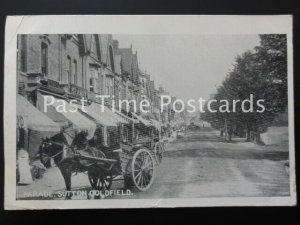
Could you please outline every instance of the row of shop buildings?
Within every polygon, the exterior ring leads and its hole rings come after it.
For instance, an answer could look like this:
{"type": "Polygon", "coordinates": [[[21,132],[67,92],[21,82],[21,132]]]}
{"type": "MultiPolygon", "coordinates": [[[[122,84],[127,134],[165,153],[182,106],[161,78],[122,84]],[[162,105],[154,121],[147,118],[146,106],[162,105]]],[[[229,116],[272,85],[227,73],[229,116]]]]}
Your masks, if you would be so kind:
{"type": "Polygon", "coordinates": [[[17,108],[19,127],[30,122],[37,125],[28,131],[38,130],[30,135],[28,133],[22,142],[31,155],[35,155],[41,138],[51,132],[55,132],[71,124],[79,129],[84,129],[92,132],[92,136],[96,136],[95,133],[101,136],[100,140],[104,146],[117,146],[120,141],[129,141],[149,135],[148,130],[141,127],[140,131],[133,129],[132,124],[140,123],[144,126],[153,127],[162,135],[168,136],[174,122],[180,119],[170,107],[160,108],[160,96],[168,94],[162,87],[156,88],[155,84],[150,75],[143,72],[139,67],[138,54],[132,50],[132,45],[128,48],[120,48],[118,40],[114,40],[111,34],[95,34],[91,35],[83,34],[38,34],[34,35],[18,35],[17,52],[17,85],[18,95],[17,108]],[[61,101],[65,101],[67,108],[71,99],[79,102],[84,98],[87,103],[86,117],[97,122],[95,127],[82,117],[84,113],[58,115],[54,110],[43,111],[45,95],[54,97],[56,105],[61,101]],[[118,100],[134,100],[138,103],[146,98],[150,103],[149,113],[143,113],[138,109],[133,112],[132,106],[128,111],[124,104],[119,108],[118,100]],[[54,123],[44,125],[44,131],[42,122],[48,121],[42,115],[38,116],[37,113],[42,113],[54,123]],[[96,95],[103,95],[110,96],[102,102],[96,95]],[[100,113],[98,105],[104,105],[105,111],[100,113]],[[101,125],[101,130],[97,132],[97,123],[101,125]],[[56,128],[53,124],[57,124],[60,128],[56,128]],[[113,106],[118,112],[112,111],[113,106]]]}

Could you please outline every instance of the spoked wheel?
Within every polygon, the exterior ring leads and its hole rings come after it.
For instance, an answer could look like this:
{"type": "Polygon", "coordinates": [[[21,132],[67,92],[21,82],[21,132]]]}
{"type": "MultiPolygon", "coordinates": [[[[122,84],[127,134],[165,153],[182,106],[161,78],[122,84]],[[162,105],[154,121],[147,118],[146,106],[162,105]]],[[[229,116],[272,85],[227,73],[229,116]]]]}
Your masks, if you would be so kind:
{"type": "Polygon", "coordinates": [[[132,179],[135,186],[135,187],[141,191],[145,191],[149,189],[154,179],[155,166],[153,158],[151,154],[148,150],[144,149],[140,149],[135,153],[131,162],[131,167],[132,179]]]}

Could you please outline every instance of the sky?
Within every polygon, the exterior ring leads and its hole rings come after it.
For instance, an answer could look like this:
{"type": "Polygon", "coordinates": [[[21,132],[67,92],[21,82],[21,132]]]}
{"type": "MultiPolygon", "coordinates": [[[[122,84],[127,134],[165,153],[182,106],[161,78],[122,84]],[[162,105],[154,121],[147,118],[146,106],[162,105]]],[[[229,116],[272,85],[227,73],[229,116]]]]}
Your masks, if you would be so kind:
{"type": "Polygon", "coordinates": [[[133,52],[137,51],[139,63],[141,70],[149,74],[154,81],[157,89],[160,84],[172,95],[185,101],[189,99],[193,99],[197,100],[201,97],[208,100],[210,94],[215,93],[216,89],[228,73],[233,67],[236,56],[259,45],[259,39],[258,35],[123,35],[118,35],[114,34],[113,38],[119,41],[120,48],[128,48],[132,44],[133,52]]]}

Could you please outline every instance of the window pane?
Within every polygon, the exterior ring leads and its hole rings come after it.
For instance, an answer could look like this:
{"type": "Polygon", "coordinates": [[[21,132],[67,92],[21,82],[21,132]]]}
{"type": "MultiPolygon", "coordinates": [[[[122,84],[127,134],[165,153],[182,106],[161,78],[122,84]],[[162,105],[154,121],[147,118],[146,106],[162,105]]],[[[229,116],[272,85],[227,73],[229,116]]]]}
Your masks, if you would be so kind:
{"type": "Polygon", "coordinates": [[[47,60],[48,48],[47,44],[43,43],[41,45],[41,71],[44,76],[47,75],[48,71],[47,64],[47,60]]]}
{"type": "Polygon", "coordinates": [[[74,84],[77,84],[77,61],[75,60],[73,61],[74,65],[74,84]]]}
{"type": "Polygon", "coordinates": [[[27,39],[26,35],[21,35],[21,39],[20,58],[21,62],[20,66],[21,71],[26,72],[27,70],[27,58],[26,60],[27,54],[27,39]]]}

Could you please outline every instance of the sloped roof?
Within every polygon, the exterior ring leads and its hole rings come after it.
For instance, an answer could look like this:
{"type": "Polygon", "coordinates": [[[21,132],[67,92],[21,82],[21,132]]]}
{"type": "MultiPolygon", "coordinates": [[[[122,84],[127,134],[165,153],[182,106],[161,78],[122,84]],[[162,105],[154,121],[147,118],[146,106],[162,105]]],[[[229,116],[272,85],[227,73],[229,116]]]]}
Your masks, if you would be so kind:
{"type": "Polygon", "coordinates": [[[116,53],[121,55],[122,59],[121,58],[121,63],[123,71],[124,72],[128,72],[126,73],[132,74],[132,62],[133,58],[132,49],[130,48],[123,48],[116,50],[116,53]]]}
{"type": "Polygon", "coordinates": [[[112,41],[112,36],[108,34],[99,34],[98,37],[99,37],[100,49],[101,57],[101,61],[107,64],[110,64],[109,51],[109,46],[113,44],[112,41]]]}

